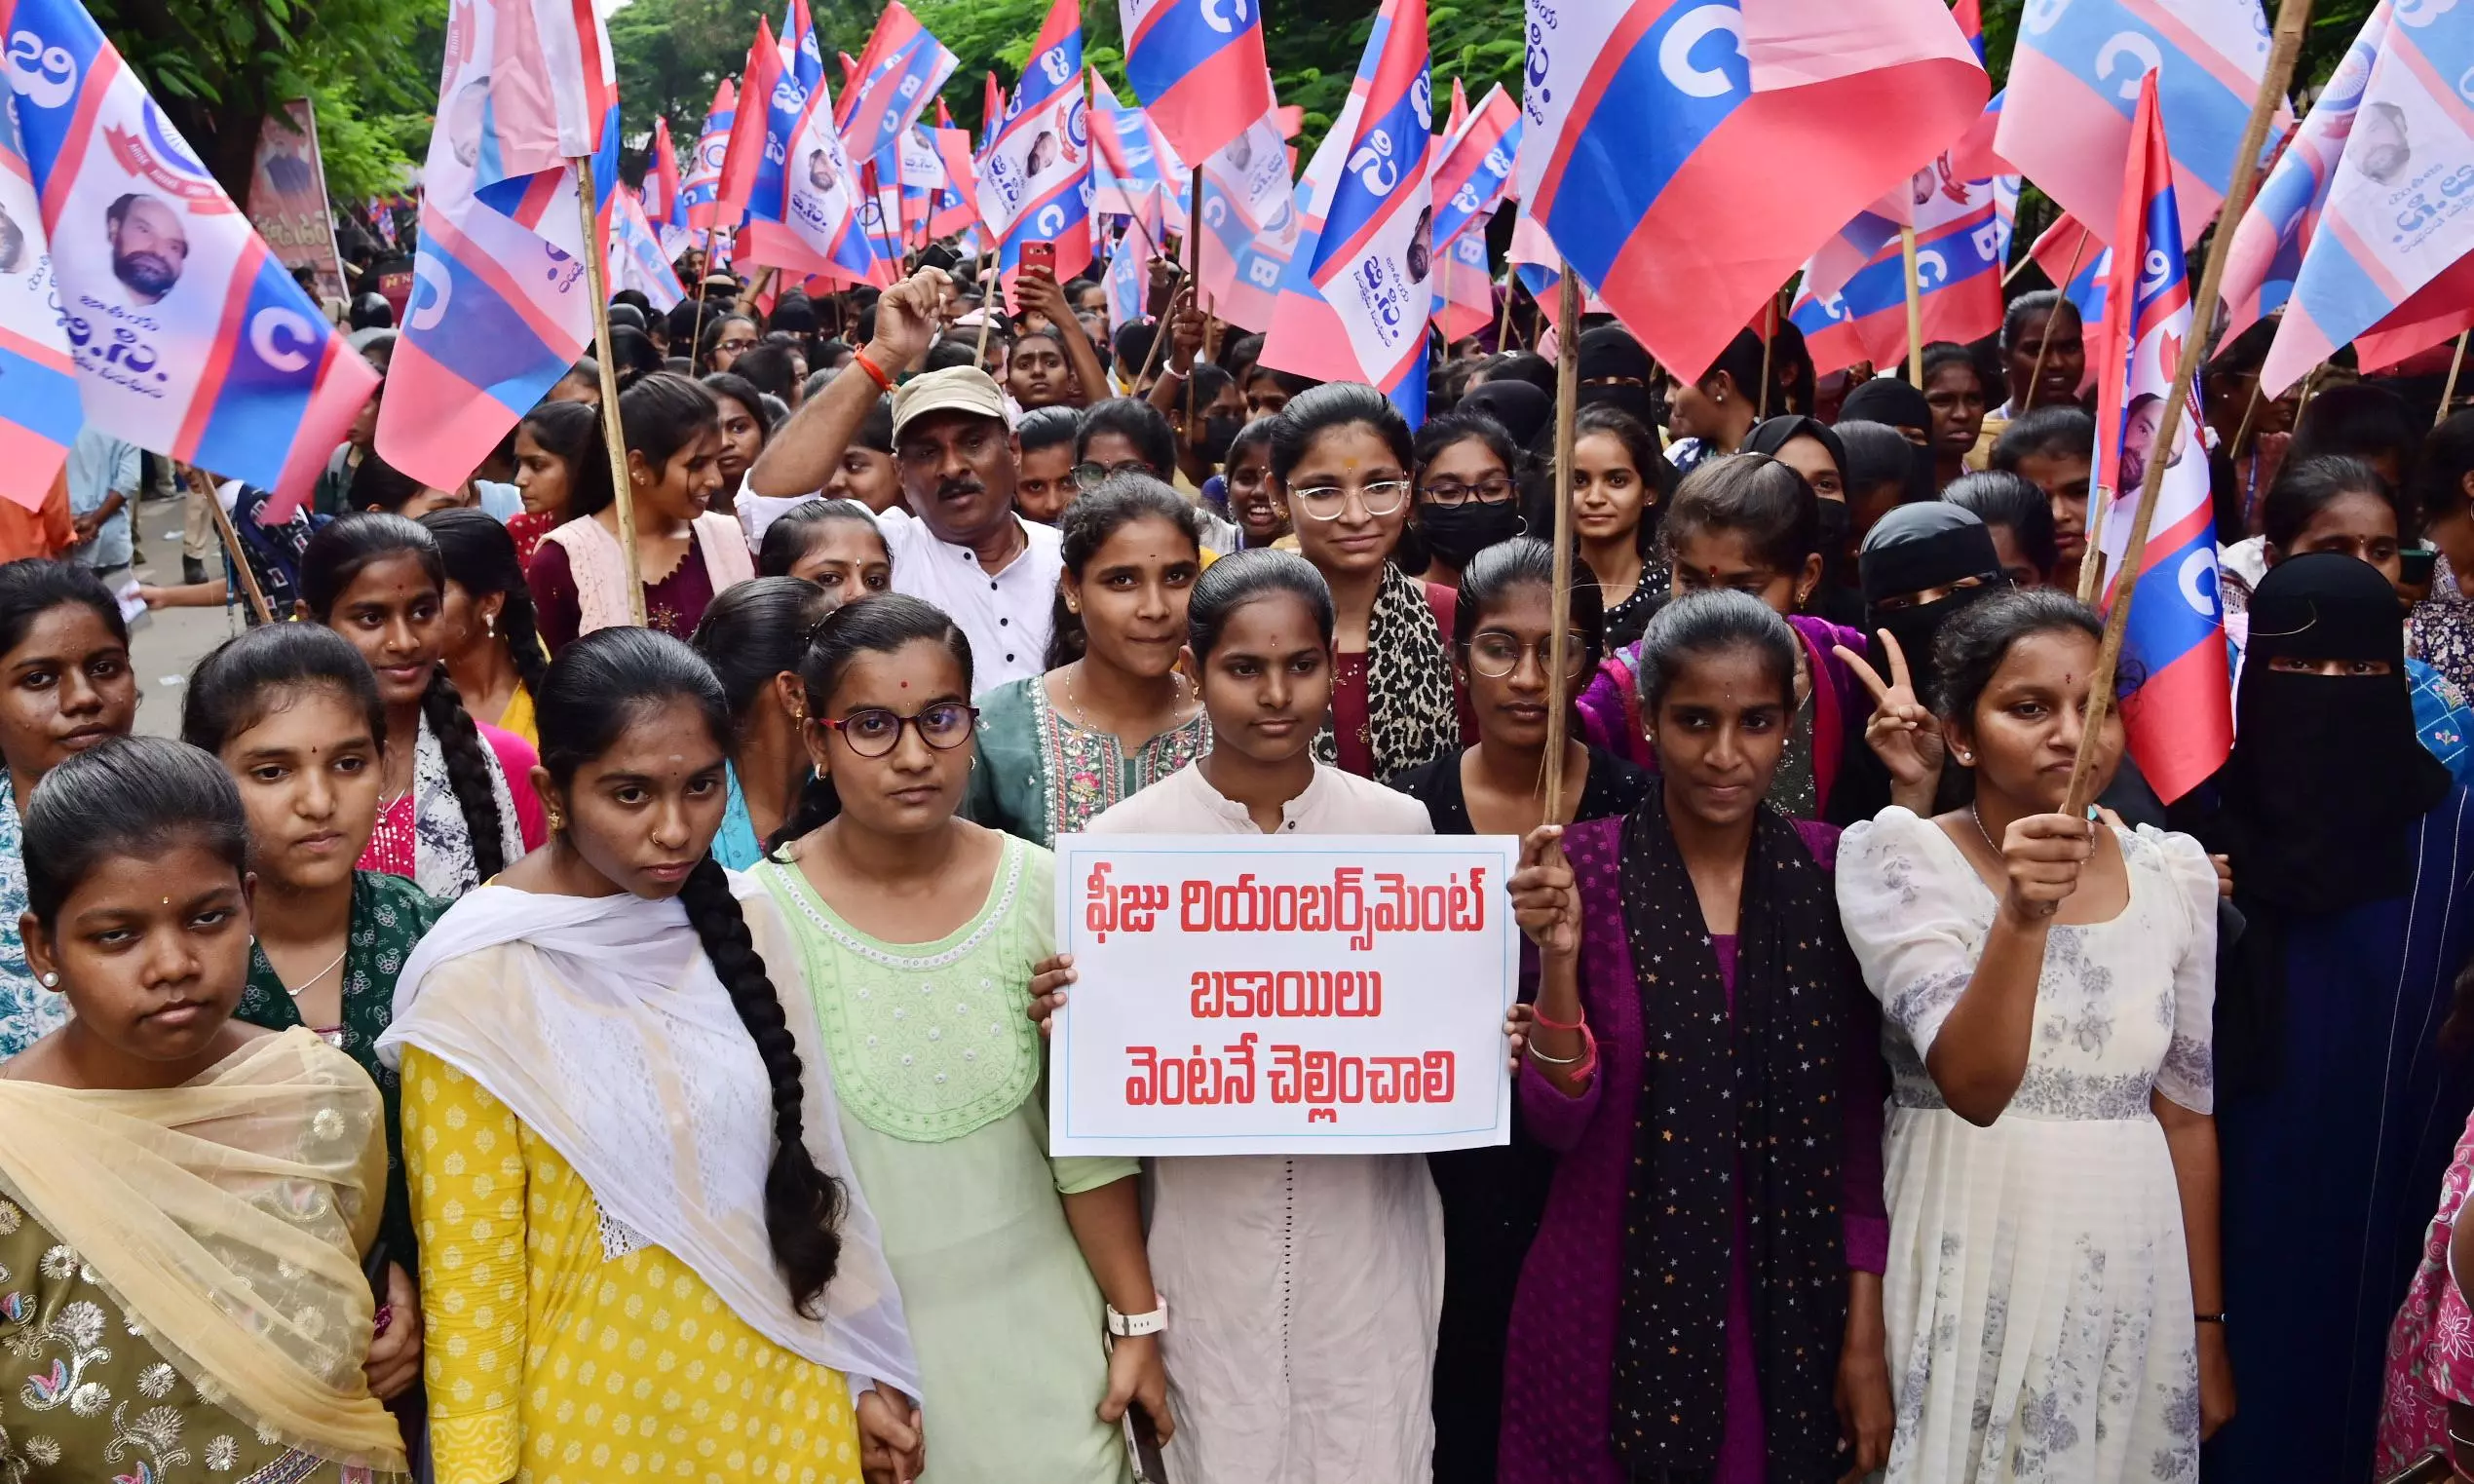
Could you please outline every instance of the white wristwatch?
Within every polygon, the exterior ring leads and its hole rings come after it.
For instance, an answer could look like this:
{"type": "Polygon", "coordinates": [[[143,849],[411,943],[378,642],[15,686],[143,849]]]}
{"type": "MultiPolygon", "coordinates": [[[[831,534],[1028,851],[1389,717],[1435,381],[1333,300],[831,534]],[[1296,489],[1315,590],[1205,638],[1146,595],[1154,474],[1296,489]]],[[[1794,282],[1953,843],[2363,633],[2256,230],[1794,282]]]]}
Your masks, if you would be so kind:
{"type": "Polygon", "coordinates": [[[1146,1313],[1124,1314],[1111,1306],[1104,1306],[1109,1334],[1119,1337],[1138,1337],[1161,1333],[1167,1327],[1168,1308],[1164,1295],[1156,1295],[1158,1307],[1146,1313]]]}

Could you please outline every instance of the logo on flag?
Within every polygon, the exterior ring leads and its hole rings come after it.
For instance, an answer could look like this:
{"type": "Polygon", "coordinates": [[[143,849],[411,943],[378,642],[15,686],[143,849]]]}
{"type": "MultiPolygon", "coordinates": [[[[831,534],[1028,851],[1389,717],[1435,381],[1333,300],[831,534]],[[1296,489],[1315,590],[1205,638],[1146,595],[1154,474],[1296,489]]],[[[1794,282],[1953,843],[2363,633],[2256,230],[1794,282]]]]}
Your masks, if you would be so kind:
{"type": "Polygon", "coordinates": [[[1120,0],[1121,32],[1126,38],[1124,63],[1127,82],[1172,147],[1185,159],[1200,159],[1224,148],[1274,107],[1258,0],[1120,0]]]}
{"type": "Polygon", "coordinates": [[[1208,249],[1201,256],[1200,281],[1216,316],[1249,329],[1268,330],[1274,323],[1281,285],[1298,240],[1302,210],[1292,176],[1276,107],[1202,163],[1201,226],[1208,249]]]}
{"type": "Polygon", "coordinates": [[[910,128],[955,70],[959,59],[939,43],[899,0],[889,0],[857,63],[859,83],[846,91],[836,125],[852,159],[873,156],[910,128]]]}
{"type": "Polygon", "coordinates": [[[1092,259],[1088,225],[1091,191],[1089,118],[1084,95],[1082,34],[1075,0],[1055,0],[1037,38],[998,134],[980,165],[978,197],[981,216],[999,234],[999,274],[1009,288],[1019,266],[1021,246],[1034,240],[1054,243],[1059,279],[1080,275],[1092,259]]]}
{"type": "Polygon", "coordinates": [[[1725,0],[1530,0],[1518,180],[1524,205],[1568,261],[1666,365],[1689,376],[1709,365],[1767,299],[1835,230],[1909,172],[1905,163],[1934,158],[1981,113],[1990,90],[1984,70],[1941,0],[1849,0],[1828,5],[1746,5],[1725,0]],[[1777,190],[1768,180],[1782,158],[1800,162],[1794,189],[1777,190]]]}
{"type": "Polygon", "coordinates": [[[694,156],[679,193],[689,226],[703,232],[736,224],[736,216],[727,224],[720,219],[719,188],[737,114],[737,90],[731,79],[725,77],[717,86],[715,97],[698,136],[694,156]]]}
{"type": "Polygon", "coordinates": [[[2231,696],[2219,595],[2210,485],[2195,382],[2171,447],[2156,446],[2159,425],[2183,349],[2192,334],[2192,308],[2169,153],[2152,77],[2143,83],[2132,136],[2142,147],[2129,158],[2117,223],[2106,321],[2091,361],[2100,366],[2093,510],[2104,504],[2097,541],[2107,562],[2106,604],[2124,599],[2117,581],[2135,518],[2142,480],[2155,462],[2163,461],[2155,506],[2123,641],[2122,672],[2142,679],[2123,712],[2129,749],[2159,797],[2170,803],[2212,775],[2229,753],[2232,741],[2231,696]]]}
{"type": "MultiPolygon", "coordinates": [[[[0,250],[0,371],[11,374],[0,448],[25,451],[30,467],[75,435],[59,394],[62,363],[73,365],[85,422],[141,447],[273,490],[289,514],[377,386],[376,372],[350,350],[173,130],[78,0],[19,0],[10,17],[11,85],[23,150],[21,174],[13,139],[0,162],[0,203],[12,215],[0,250]],[[57,301],[47,319],[30,301],[35,292],[57,301]]],[[[11,466],[11,494],[24,472],[11,466]]]]}

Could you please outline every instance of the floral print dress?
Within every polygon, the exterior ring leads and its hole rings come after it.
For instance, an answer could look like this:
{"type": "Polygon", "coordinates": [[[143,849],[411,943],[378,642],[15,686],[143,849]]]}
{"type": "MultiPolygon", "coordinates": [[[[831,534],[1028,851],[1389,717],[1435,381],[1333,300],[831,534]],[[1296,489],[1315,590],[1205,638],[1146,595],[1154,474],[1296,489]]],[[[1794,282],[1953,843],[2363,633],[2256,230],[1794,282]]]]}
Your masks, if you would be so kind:
{"type": "Polygon", "coordinates": [[[971,820],[1050,850],[1059,835],[1079,832],[1108,808],[1186,766],[1208,750],[1211,736],[1207,717],[1200,711],[1128,751],[1115,734],[1085,729],[1065,717],[1049,699],[1045,676],[1032,676],[994,688],[975,699],[981,712],[976,731],[978,753],[963,812],[971,820]]]}
{"type": "Polygon", "coordinates": [[[1885,1156],[1890,1237],[1884,1294],[1896,1427],[1885,1478],[1892,1484],[2105,1484],[2198,1480],[2200,1415],[2193,1309],[2178,1186],[2151,1091],[2198,1114],[2212,1112],[2216,876],[2200,846],[2187,835],[2116,831],[2131,881],[2128,904],[2108,922],[2051,928],[2038,985],[2029,1068],[2004,1113],[1986,1128],[1950,1112],[1924,1066],[1932,1042],[1971,978],[1998,903],[1955,842],[1938,825],[1895,806],[1844,833],[1835,881],[1846,936],[1884,1013],[1884,1046],[1895,1086],[1885,1156]]]}
{"type": "MultiPolygon", "coordinates": [[[[41,987],[28,968],[18,924],[27,905],[27,883],[20,843],[20,820],[6,769],[0,769],[0,1061],[6,1061],[70,1018],[66,997],[41,987]]],[[[0,1484],[14,1484],[1,1473],[0,1484]]]]}
{"type": "Polygon", "coordinates": [[[343,1465],[270,1439],[218,1404],[211,1381],[202,1387],[156,1349],[142,1320],[123,1309],[80,1254],[42,1227],[25,1209],[0,1195],[0,1484],[400,1484],[404,1476],[343,1465]]]}
{"type": "Polygon", "coordinates": [[[2448,1268],[2453,1232],[2474,1181],[2474,1119],[2469,1121],[2443,1180],[2437,1208],[2424,1237],[2421,1260],[2390,1330],[2383,1405],[2379,1420],[2375,1476],[2382,1479],[2401,1471],[2431,1448],[2448,1446],[2450,1404],[2474,1404],[2474,1315],[2448,1268]]]}

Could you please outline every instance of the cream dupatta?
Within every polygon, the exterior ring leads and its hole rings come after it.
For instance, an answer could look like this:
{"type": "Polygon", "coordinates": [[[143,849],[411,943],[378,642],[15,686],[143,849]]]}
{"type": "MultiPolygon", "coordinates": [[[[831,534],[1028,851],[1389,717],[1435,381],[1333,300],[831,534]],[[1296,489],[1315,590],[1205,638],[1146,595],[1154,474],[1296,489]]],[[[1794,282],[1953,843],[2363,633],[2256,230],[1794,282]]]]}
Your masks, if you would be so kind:
{"type": "Polygon", "coordinates": [[[815,1319],[795,1311],[767,1236],[764,1194],[775,1139],[769,1074],[678,900],[551,895],[487,885],[459,899],[423,939],[398,978],[395,1020],[378,1044],[381,1058],[398,1065],[403,1046],[420,1046],[473,1079],[555,1150],[589,1185],[604,1219],[682,1260],[748,1326],[802,1359],[920,1393],[919,1368],[876,1225],[851,1170],[815,1011],[770,898],[748,879],[731,876],[801,1056],[805,1143],[818,1166],[840,1181],[846,1198],[839,1265],[815,1319]]]}
{"type": "Polygon", "coordinates": [[[192,1083],[163,1090],[92,1091],[0,1077],[0,1189],[71,1248],[201,1395],[288,1446],[345,1465],[391,1472],[405,1468],[399,1426],[367,1391],[362,1367],[371,1339],[374,1304],[359,1257],[379,1224],[387,1166],[378,1091],[359,1066],[306,1029],[257,1038],[192,1083]]]}

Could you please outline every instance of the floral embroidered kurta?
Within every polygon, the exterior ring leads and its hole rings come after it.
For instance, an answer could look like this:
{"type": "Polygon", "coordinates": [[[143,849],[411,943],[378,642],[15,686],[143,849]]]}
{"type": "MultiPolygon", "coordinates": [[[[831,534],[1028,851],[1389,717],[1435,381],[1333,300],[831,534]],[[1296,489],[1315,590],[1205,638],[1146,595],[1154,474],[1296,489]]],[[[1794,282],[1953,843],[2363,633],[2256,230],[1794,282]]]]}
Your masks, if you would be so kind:
{"type": "MultiPolygon", "coordinates": [[[[388,1178],[381,1231],[393,1259],[411,1271],[416,1250],[403,1173],[400,1122],[400,1079],[376,1056],[375,1042],[392,1021],[397,978],[412,949],[445,908],[405,878],[374,872],[355,872],[342,990],[343,1024],[338,1027],[310,1027],[369,1074],[383,1099],[388,1149],[388,1178]]],[[[280,1031],[305,1022],[262,948],[252,941],[247,984],[235,1012],[236,1019],[280,1031]]]]}
{"type": "Polygon", "coordinates": [[[27,965],[18,924],[27,905],[27,882],[21,851],[20,821],[8,773],[0,768],[0,1062],[8,1059],[70,1018],[66,997],[46,990],[35,980],[27,965]]]}
{"type": "Polygon", "coordinates": [[[1207,752],[1211,736],[1207,718],[1199,711],[1128,752],[1115,734],[1085,729],[1060,713],[1048,696],[1045,675],[1004,684],[975,698],[981,713],[976,730],[978,756],[964,806],[966,818],[1048,849],[1059,835],[1082,831],[1100,813],[1207,752]]]}
{"type": "Polygon", "coordinates": [[[259,1437],[254,1427],[228,1411],[156,1349],[141,1318],[126,1312],[76,1250],[60,1242],[20,1206],[0,1196],[0,1484],[384,1484],[405,1476],[344,1466],[259,1437]]]}
{"type": "Polygon", "coordinates": [[[2379,1423],[2375,1476],[2383,1479],[2406,1468],[2430,1448],[2447,1446],[2450,1403],[2474,1404],[2474,1315],[2449,1272],[2449,1251],[2455,1228],[2474,1182],[2474,1120],[2469,1120],[2442,1184],[2437,1208],[2424,1235],[2421,1260],[2390,1329],[2384,1401],[2379,1423]]]}

